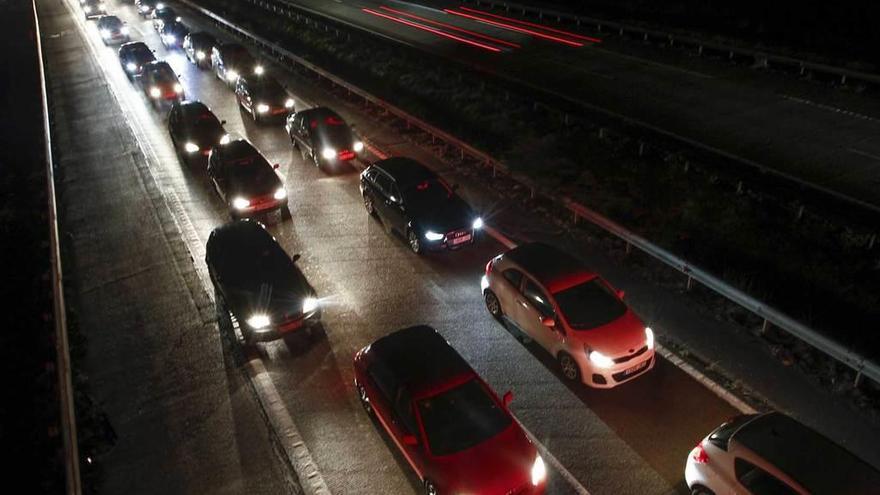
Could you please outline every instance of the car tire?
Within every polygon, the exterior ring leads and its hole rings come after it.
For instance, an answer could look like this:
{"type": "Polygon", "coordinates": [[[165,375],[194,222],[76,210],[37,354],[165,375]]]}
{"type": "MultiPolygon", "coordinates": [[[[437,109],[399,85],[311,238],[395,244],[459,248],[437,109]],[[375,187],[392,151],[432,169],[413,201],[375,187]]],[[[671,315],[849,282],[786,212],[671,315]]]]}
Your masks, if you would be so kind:
{"type": "Polygon", "coordinates": [[[503,316],[503,312],[501,308],[500,302],[497,297],[492,291],[487,289],[484,295],[484,301],[489,312],[496,320],[501,321],[503,316]]]}
{"type": "Polygon", "coordinates": [[[563,376],[567,381],[576,382],[580,382],[580,370],[578,365],[572,356],[563,352],[559,354],[557,359],[559,364],[560,370],[563,376]]]}
{"type": "Polygon", "coordinates": [[[373,415],[373,409],[366,394],[364,387],[360,383],[356,381],[355,384],[359,399],[361,404],[365,411],[369,415],[373,415]]]}
{"type": "Polygon", "coordinates": [[[410,248],[413,252],[417,254],[421,254],[423,250],[422,249],[418,236],[412,229],[407,231],[407,240],[410,248]]]}
{"type": "Polygon", "coordinates": [[[313,151],[312,155],[312,159],[316,167],[320,169],[321,167],[321,163],[317,153],[313,151]]]}
{"type": "Polygon", "coordinates": [[[438,491],[436,487],[432,481],[426,479],[424,482],[425,494],[428,495],[438,495],[438,491]]]}
{"type": "Polygon", "coordinates": [[[364,192],[363,195],[363,200],[365,209],[369,215],[374,217],[376,216],[376,212],[372,197],[368,193],[364,192]]]}

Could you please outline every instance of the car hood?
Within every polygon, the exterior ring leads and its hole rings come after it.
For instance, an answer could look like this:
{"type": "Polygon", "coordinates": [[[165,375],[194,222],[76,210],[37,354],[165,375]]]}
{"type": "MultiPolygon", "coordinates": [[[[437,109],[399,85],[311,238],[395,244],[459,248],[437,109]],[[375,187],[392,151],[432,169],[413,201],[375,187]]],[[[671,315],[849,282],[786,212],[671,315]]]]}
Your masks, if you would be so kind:
{"type": "Polygon", "coordinates": [[[224,286],[227,302],[236,314],[243,318],[253,314],[260,313],[268,314],[272,321],[276,323],[301,314],[303,301],[307,297],[313,296],[313,291],[303,275],[293,267],[292,269],[279,271],[257,270],[245,280],[240,279],[233,283],[224,286]]]}
{"type": "Polygon", "coordinates": [[[198,145],[202,149],[209,149],[214,146],[219,144],[221,138],[225,135],[225,131],[220,127],[215,128],[194,128],[186,129],[183,133],[183,138],[187,141],[191,141],[198,145]]]}
{"type": "Polygon", "coordinates": [[[571,338],[581,342],[592,349],[600,352],[612,358],[630,354],[642,348],[646,343],[645,324],[630,308],[622,316],[604,325],[588,330],[576,330],[566,329],[571,338]]]}
{"type": "Polygon", "coordinates": [[[274,172],[272,172],[272,177],[267,177],[267,180],[256,181],[250,180],[243,180],[231,177],[229,182],[228,191],[231,196],[240,195],[249,199],[261,196],[273,194],[280,187],[282,187],[282,182],[274,172]]]}
{"type": "Polygon", "coordinates": [[[458,195],[440,204],[412,206],[409,212],[415,224],[424,231],[430,230],[440,233],[446,233],[453,230],[470,229],[475,216],[469,206],[458,195]]]}
{"type": "Polygon", "coordinates": [[[517,493],[518,489],[531,483],[530,476],[531,468],[536,456],[536,449],[527,439],[516,422],[512,420],[510,425],[502,432],[488,440],[462,452],[434,459],[435,472],[432,478],[438,480],[452,480],[449,486],[443,486],[440,492],[494,494],[503,495],[513,492],[517,493]]]}

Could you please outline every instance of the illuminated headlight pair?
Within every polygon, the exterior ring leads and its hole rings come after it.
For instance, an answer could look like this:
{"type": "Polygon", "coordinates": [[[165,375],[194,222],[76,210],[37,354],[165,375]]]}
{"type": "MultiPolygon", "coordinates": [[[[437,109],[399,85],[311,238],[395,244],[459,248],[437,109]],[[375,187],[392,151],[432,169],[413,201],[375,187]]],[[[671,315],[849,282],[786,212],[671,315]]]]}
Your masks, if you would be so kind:
{"type": "Polygon", "coordinates": [[[445,237],[444,234],[437,233],[429,230],[425,232],[425,238],[430,241],[437,241],[441,240],[445,237]]]}
{"type": "Polygon", "coordinates": [[[206,55],[205,54],[203,51],[197,51],[196,54],[196,59],[201,61],[202,60],[204,59],[206,55]]]}
{"type": "Polygon", "coordinates": [[[233,82],[237,81],[238,77],[239,77],[236,71],[232,70],[228,70],[226,74],[227,81],[232,82],[233,82]]]}
{"type": "Polygon", "coordinates": [[[287,99],[284,104],[284,107],[288,109],[292,109],[294,106],[294,100],[292,99],[287,99]]]}
{"type": "Polygon", "coordinates": [[[187,142],[184,146],[185,151],[189,153],[195,153],[199,151],[200,149],[197,145],[191,142],[187,142]]]}
{"type": "Polygon", "coordinates": [[[337,154],[336,150],[332,148],[327,147],[322,150],[321,154],[324,159],[328,159],[328,160],[336,158],[337,154]]]}
{"type": "Polygon", "coordinates": [[[358,152],[358,153],[364,150],[364,143],[360,141],[355,141],[353,144],[353,151],[358,152]]]}
{"type": "Polygon", "coordinates": [[[269,105],[263,103],[259,103],[256,107],[258,113],[264,113],[268,112],[270,108],[269,105]]]}

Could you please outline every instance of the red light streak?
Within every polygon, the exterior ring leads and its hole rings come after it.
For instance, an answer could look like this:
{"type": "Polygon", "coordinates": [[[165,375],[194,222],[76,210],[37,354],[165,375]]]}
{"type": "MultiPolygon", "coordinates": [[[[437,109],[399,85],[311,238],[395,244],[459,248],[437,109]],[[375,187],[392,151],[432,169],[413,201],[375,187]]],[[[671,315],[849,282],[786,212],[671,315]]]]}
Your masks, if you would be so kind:
{"type": "Polygon", "coordinates": [[[506,29],[515,31],[558,42],[569,46],[578,47],[582,47],[583,43],[569,40],[531,30],[517,26],[496,21],[448,9],[443,9],[447,13],[467,18],[506,29]]]}
{"type": "Polygon", "coordinates": [[[380,17],[428,32],[464,43],[469,45],[487,50],[493,52],[502,52],[499,48],[464,38],[436,29],[403,19],[398,18],[376,11],[367,8],[363,8],[362,11],[369,14],[380,17]]]}
{"type": "Polygon", "coordinates": [[[410,13],[384,6],[379,7],[387,11],[400,15],[416,19],[423,22],[435,25],[456,31],[465,33],[471,36],[490,41],[494,43],[508,46],[512,48],[520,48],[519,44],[503,40],[479,33],[462,28],[446,23],[429,19],[410,13]]]}
{"type": "Polygon", "coordinates": [[[548,27],[543,25],[520,20],[490,13],[483,11],[467,7],[460,7],[461,10],[484,15],[490,17],[499,19],[519,24],[533,27],[578,39],[601,44],[602,40],[597,38],[580,35],[573,33],[548,27]]]}

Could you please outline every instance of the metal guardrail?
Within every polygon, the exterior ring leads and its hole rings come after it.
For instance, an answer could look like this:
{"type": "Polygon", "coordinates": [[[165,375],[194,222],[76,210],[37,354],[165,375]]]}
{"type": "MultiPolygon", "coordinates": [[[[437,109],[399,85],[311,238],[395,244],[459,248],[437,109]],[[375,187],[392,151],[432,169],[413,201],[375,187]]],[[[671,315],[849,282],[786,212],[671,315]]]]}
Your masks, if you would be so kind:
{"type": "MultiPolygon", "coordinates": [[[[589,208],[566,198],[561,201],[561,205],[571,211],[574,216],[588,221],[656,259],[688,276],[688,287],[694,280],[758,316],[764,320],[764,328],[771,324],[789,333],[856,371],[856,386],[864,376],[880,384],[880,365],[830,339],[759,300],[754,298],[698,267],[655,245],[589,208]]],[[[428,135],[458,149],[462,158],[468,156],[492,169],[494,177],[499,171],[511,175],[505,165],[490,155],[427,123],[399,108],[351,84],[258,35],[237,26],[222,17],[187,0],[177,0],[215,21],[220,27],[246,38],[279,58],[299,65],[392,115],[404,121],[408,127],[415,126],[428,135]]],[[[534,192],[539,189],[527,180],[516,178],[534,192]]],[[[555,196],[546,195],[551,201],[560,202],[555,196]]]]}
{"type": "Polygon", "coordinates": [[[578,27],[585,24],[595,26],[600,33],[606,26],[622,35],[626,32],[637,33],[645,39],[659,39],[672,45],[678,44],[696,47],[701,55],[705,49],[723,53],[729,53],[731,58],[736,55],[752,58],[758,64],[765,67],[771,64],[780,66],[797,68],[800,73],[810,72],[830,74],[839,79],[841,84],[846,84],[848,80],[853,79],[880,85],[880,74],[876,74],[813,62],[787,56],[769,53],[761,50],[724,43],[710,41],[692,36],[679,34],[575,14],[568,12],[511,2],[490,0],[461,0],[466,3],[503,9],[508,12],[515,11],[523,14],[532,13],[540,19],[555,19],[559,21],[565,19],[574,22],[578,27]]]}
{"type": "Polygon", "coordinates": [[[67,495],[80,495],[82,491],[79,461],[79,454],[68,337],[60,249],[56,199],[54,181],[54,170],[47,90],[40,28],[35,1],[32,1],[35,29],[35,37],[38,59],[45,148],[44,147],[47,184],[48,208],[48,222],[50,242],[50,259],[52,275],[53,306],[55,327],[56,365],[60,403],[61,429],[64,456],[66,491],[67,495]]]}

